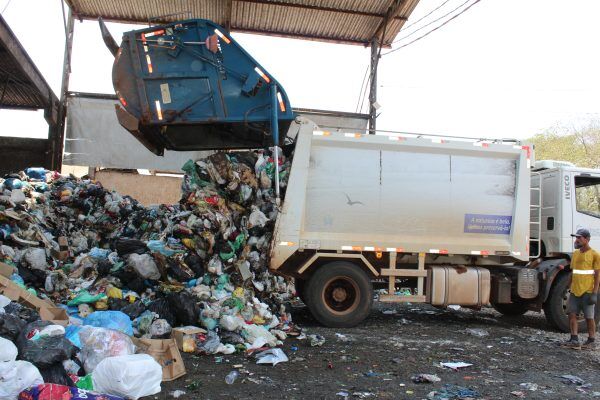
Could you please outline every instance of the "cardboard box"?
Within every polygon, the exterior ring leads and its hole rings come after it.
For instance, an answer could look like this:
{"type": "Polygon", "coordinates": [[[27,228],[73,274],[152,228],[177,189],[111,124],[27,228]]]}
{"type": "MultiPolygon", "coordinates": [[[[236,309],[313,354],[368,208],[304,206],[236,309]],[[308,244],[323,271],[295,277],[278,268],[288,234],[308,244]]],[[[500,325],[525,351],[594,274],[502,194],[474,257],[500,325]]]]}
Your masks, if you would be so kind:
{"type": "Polygon", "coordinates": [[[23,289],[5,276],[0,276],[0,293],[12,300],[31,308],[38,310],[49,307],[56,308],[56,305],[49,299],[42,300],[33,294],[23,289]]]}
{"type": "Polygon", "coordinates": [[[174,380],[186,374],[186,369],[176,343],[174,339],[142,339],[131,337],[132,341],[138,348],[138,353],[145,353],[150,355],[163,367],[163,382],[174,380]]]}
{"type": "Polygon", "coordinates": [[[40,318],[44,321],[49,321],[54,324],[61,325],[66,327],[69,323],[69,318],[66,310],[58,307],[48,307],[46,308],[40,308],[39,312],[40,318]]]}
{"type": "Polygon", "coordinates": [[[185,327],[181,327],[173,328],[172,331],[171,336],[176,342],[178,349],[182,351],[191,353],[195,352],[196,348],[195,335],[200,334],[204,334],[208,332],[204,329],[193,326],[187,326],[185,327]]]}
{"type": "Polygon", "coordinates": [[[5,277],[8,278],[12,275],[15,270],[13,267],[5,263],[1,262],[0,263],[0,275],[5,277]]]}

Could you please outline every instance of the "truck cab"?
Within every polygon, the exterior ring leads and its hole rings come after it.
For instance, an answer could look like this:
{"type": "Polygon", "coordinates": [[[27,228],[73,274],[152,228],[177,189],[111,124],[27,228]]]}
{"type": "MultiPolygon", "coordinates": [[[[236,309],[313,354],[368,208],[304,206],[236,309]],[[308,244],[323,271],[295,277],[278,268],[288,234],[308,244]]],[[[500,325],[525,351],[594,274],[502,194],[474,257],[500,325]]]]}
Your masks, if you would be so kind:
{"type": "Polygon", "coordinates": [[[533,190],[531,204],[541,204],[540,210],[532,210],[532,224],[530,229],[532,238],[541,238],[541,245],[538,253],[536,243],[532,243],[531,256],[549,257],[568,256],[573,252],[573,239],[570,235],[578,229],[583,228],[589,229],[592,236],[590,246],[596,249],[600,249],[600,170],[580,168],[570,163],[561,161],[544,160],[535,162],[532,174],[532,188],[541,188],[539,198],[535,199],[536,194],[533,190]]]}

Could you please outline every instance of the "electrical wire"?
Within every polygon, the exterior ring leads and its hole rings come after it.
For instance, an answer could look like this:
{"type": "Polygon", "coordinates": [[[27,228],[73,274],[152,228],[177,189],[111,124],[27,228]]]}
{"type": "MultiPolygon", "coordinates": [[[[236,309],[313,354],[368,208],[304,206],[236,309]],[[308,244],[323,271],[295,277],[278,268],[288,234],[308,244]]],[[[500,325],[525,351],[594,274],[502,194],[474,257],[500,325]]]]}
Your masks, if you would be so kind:
{"type": "Polygon", "coordinates": [[[358,113],[359,107],[361,103],[361,99],[363,95],[364,86],[365,84],[365,80],[366,80],[369,68],[369,65],[367,64],[361,85],[360,89],[359,96],[355,109],[355,112],[358,113]]]}
{"type": "Polygon", "coordinates": [[[391,50],[383,55],[384,56],[392,53],[410,45],[422,39],[432,33],[436,31],[456,18],[464,13],[476,4],[482,0],[476,0],[460,12],[456,14],[436,27],[417,38],[403,45],[391,50]]]}
{"type": "Polygon", "coordinates": [[[420,27],[399,39],[394,40],[391,44],[397,43],[411,36],[417,32],[434,23],[446,17],[459,9],[464,6],[472,0],[467,0],[455,8],[443,15],[439,17],[420,27]]]}
{"type": "Polygon", "coordinates": [[[399,31],[401,32],[405,30],[407,30],[411,27],[415,25],[441,8],[451,0],[445,0],[445,1],[440,4],[440,5],[433,9],[429,12],[419,19],[406,26],[402,27],[403,28],[399,31]]]}

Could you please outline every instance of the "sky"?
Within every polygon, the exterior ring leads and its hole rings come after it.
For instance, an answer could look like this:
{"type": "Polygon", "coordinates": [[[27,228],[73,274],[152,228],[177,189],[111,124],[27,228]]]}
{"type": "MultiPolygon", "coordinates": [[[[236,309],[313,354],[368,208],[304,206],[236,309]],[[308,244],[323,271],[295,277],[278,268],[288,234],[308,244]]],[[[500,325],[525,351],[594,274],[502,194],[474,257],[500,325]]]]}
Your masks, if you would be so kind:
{"type": "MultiPolygon", "coordinates": [[[[600,0],[570,0],[567,6],[564,0],[481,0],[466,12],[421,40],[383,57],[380,61],[378,80],[378,102],[381,106],[377,128],[412,133],[453,135],[481,138],[527,138],[557,126],[577,126],[600,118],[600,55],[598,51],[600,0]]],[[[294,107],[356,112],[364,74],[369,62],[370,50],[361,46],[343,45],[233,33],[233,37],[284,87],[294,107]]],[[[56,94],[60,92],[64,44],[64,30],[60,0],[0,0],[0,11],[24,47],[56,94]]],[[[112,57],[102,42],[97,22],[76,21],[70,91],[114,93],[111,80],[112,57]]],[[[48,129],[41,112],[0,110],[0,135],[13,136],[46,137],[48,129]]],[[[460,5],[465,0],[449,0],[444,6],[421,22],[399,34],[397,40],[460,5]]],[[[444,0],[421,0],[406,25],[418,19],[442,4],[444,0]]],[[[141,27],[108,23],[110,31],[119,42],[122,32],[141,27]]],[[[435,23],[393,46],[402,45],[440,23],[435,23]]]]}

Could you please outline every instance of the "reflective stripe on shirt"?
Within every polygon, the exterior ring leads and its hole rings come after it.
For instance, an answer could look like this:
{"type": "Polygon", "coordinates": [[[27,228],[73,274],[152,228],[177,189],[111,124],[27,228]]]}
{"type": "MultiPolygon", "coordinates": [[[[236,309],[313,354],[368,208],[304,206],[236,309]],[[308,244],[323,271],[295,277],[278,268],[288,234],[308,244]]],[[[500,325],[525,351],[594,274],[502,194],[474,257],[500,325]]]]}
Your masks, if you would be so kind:
{"type": "Polygon", "coordinates": [[[576,269],[572,270],[573,274],[584,275],[593,275],[595,274],[595,270],[587,270],[576,269]]]}

